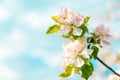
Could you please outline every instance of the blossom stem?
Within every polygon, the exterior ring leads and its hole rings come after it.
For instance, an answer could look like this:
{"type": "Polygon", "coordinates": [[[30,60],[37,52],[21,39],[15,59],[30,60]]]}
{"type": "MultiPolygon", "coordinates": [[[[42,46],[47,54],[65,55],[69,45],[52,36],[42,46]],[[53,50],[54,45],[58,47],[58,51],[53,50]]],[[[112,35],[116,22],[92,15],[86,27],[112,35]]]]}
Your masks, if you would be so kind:
{"type": "Polygon", "coordinates": [[[113,69],[105,63],[98,57],[97,56],[97,60],[107,68],[111,71],[116,75],[119,77],[120,77],[120,74],[119,74],[113,69]]]}

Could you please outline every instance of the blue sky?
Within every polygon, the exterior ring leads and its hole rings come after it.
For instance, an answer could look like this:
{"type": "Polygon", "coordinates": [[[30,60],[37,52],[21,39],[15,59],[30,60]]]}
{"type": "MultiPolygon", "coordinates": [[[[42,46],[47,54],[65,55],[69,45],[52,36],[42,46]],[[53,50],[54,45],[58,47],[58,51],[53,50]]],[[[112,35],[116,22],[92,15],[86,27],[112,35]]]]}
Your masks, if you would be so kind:
{"type": "MultiPolygon", "coordinates": [[[[60,9],[60,8],[64,7],[73,9],[75,11],[80,12],[83,14],[91,16],[91,20],[89,25],[90,27],[89,28],[91,29],[97,25],[103,23],[107,25],[107,26],[111,26],[112,33],[118,33],[119,35],[120,26],[119,28],[120,18],[109,21],[101,20],[96,20],[95,16],[102,15],[104,14],[107,15],[111,13],[116,13],[120,14],[120,9],[114,10],[109,10],[106,6],[108,1],[109,2],[119,2],[119,0],[76,0],[78,1],[72,0],[0,0],[0,80],[59,80],[57,76],[58,76],[59,73],[63,71],[62,66],[62,61],[63,61],[60,55],[62,51],[62,42],[66,40],[54,35],[47,36],[45,33],[47,29],[50,25],[54,24],[54,21],[52,21],[51,16],[57,13],[60,9]]],[[[117,52],[120,49],[118,44],[120,44],[120,43],[119,39],[117,42],[113,42],[115,47],[117,52]]],[[[95,78],[98,80],[103,80],[98,77],[95,78]]],[[[78,76],[74,77],[77,78],[76,80],[78,79],[78,76]]]]}

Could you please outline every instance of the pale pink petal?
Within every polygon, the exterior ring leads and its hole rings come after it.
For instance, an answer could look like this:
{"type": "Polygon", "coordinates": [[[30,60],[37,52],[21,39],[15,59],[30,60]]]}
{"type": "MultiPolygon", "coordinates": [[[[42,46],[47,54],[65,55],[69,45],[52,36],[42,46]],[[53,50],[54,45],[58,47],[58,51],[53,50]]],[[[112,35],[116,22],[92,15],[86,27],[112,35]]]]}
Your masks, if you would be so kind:
{"type": "Polygon", "coordinates": [[[83,31],[79,28],[73,28],[73,35],[80,36],[82,32],[83,31]]]}
{"type": "Polygon", "coordinates": [[[93,50],[87,49],[86,49],[80,54],[85,58],[90,58],[90,54],[92,54],[93,50]]]}
{"type": "Polygon", "coordinates": [[[103,43],[107,45],[111,45],[110,42],[106,41],[107,40],[102,40],[103,43]]]}
{"type": "Polygon", "coordinates": [[[74,65],[75,63],[76,67],[82,67],[84,63],[84,60],[80,58],[79,58],[75,59],[74,65]]]}
{"type": "Polygon", "coordinates": [[[62,25],[61,28],[61,30],[65,31],[66,33],[70,31],[70,26],[64,25],[62,25]]]}

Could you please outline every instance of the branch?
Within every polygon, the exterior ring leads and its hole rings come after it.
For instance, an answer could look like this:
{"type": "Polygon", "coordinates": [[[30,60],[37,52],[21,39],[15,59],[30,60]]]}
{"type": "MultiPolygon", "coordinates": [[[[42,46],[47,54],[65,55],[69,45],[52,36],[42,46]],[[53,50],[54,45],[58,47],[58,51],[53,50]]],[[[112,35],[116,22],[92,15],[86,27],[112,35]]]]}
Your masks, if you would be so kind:
{"type": "Polygon", "coordinates": [[[119,74],[109,66],[105,63],[99,58],[97,56],[97,60],[107,68],[111,71],[116,75],[119,77],[120,77],[120,74],[119,74]]]}

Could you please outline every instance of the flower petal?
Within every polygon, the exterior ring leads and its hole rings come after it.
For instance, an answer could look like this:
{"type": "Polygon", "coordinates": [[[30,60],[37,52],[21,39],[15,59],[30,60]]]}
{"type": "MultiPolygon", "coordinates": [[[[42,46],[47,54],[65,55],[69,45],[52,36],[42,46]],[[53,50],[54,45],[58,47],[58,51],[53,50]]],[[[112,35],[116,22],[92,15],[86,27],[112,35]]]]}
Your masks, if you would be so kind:
{"type": "Polygon", "coordinates": [[[80,58],[79,58],[75,59],[74,65],[75,63],[76,67],[82,67],[84,63],[84,60],[80,58]]]}
{"type": "Polygon", "coordinates": [[[80,36],[82,32],[83,31],[79,28],[73,28],[73,35],[80,36]]]}

